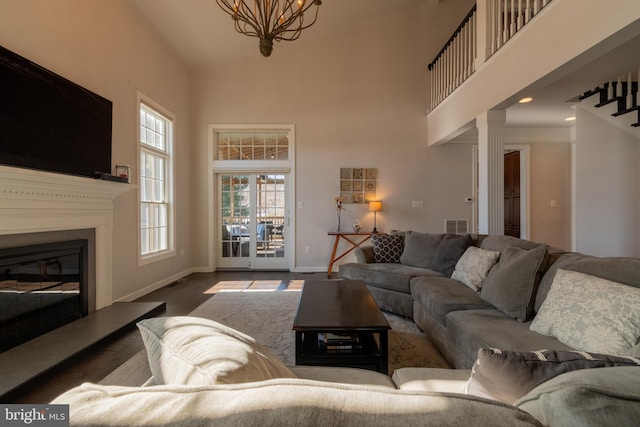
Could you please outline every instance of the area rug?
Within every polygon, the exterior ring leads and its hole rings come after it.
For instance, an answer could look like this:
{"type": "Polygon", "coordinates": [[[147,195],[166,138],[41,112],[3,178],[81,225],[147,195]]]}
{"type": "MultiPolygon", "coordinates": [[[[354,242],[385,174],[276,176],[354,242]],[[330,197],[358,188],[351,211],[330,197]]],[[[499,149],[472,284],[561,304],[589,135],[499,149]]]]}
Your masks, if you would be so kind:
{"type": "MultiPolygon", "coordinates": [[[[301,292],[297,290],[285,291],[245,290],[220,292],[213,295],[188,315],[212,319],[249,335],[267,347],[287,365],[295,365],[295,335],[292,326],[301,292]]],[[[413,322],[402,317],[383,311],[392,328],[389,332],[389,376],[396,369],[402,367],[417,367],[450,368],[449,364],[413,322]]],[[[100,381],[101,384],[139,386],[151,377],[146,351],[142,350],[100,381]]]]}
{"type": "MultiPolygon", "coordinates": [[[[301,292],[297,291],[246,292],[225,292],[216,294],[193,311],[190,315],[212,319],[238,330],[252,337],[270,349],[288,365],[295,365],[295,335],[292,326],[301,292]]],[[[449,364],[413,322],[404,318],[387,312],[383,312],[393,329],[389,333],[389,375],[392,375],[394,369],[402,367],[417,367],[450,368],[449,364]]]]}

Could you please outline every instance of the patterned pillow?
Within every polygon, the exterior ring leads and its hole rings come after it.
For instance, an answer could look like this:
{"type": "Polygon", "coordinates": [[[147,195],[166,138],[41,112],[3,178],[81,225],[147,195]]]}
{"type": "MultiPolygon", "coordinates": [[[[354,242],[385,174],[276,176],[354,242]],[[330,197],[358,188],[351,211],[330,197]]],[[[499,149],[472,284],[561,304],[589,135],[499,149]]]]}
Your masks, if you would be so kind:
{"type": "Polygon", "coordinates": [[[404,247],[403,241],[401,236],[397,235],[376,234],[371,237],[374,255],[374,261],[377,263],[399,263],[404,247]]]}
{"type": "Polygon", "coordinates": [[[459,281],[476,291],[480,290],[484,279],[486,278],[490,270],[498,260],[500,253],[499,251],[492,251],[479,248],[474,246],[470,246],[458,261],[452,274],[451,278],[459,281]]]}
{"type": "Polygon", "coordinates": [[[640,289],[582,273],[568,270],[558,269],[548,294],[538,313],[530,326],[530,330],[549,336],[555,337],[560,341],[578,350],[620,355],[626,354],[640,342],[640,289]]]}
{"type": "Polygon", "coordinates": [[[477,396],[490,398],[511,404],[528,393],[539,385],[561,374],[572,371],[582,369],[624,366],[635,366],[640,368],[640,359],[574,351],[544,350],[529,352],[520,352],[487,348],[478,350],[478,357],[472,369],[472,373],[465,387],[465,393],[477,396]]]}

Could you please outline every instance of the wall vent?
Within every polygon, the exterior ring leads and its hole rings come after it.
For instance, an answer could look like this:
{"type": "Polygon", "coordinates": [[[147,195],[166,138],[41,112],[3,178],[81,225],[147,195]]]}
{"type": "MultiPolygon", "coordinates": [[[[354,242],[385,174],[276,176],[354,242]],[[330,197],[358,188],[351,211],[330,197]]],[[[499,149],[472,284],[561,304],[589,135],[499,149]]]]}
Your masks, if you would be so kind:
{"type": "Polygon", "coordinates": [[[468,228],[469,223],[467,219],[457,219],[459,220],[451,219],[445,219],[444,222],[445,233],[456,234],[462,235],[468,233],[469,226],[468,228]]]}

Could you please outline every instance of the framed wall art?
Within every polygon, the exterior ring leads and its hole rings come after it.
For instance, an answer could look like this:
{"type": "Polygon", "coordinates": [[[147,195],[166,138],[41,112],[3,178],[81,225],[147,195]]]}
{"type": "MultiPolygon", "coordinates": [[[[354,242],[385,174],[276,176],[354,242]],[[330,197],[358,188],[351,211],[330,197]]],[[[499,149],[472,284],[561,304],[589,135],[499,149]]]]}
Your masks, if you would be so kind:
{"type": "Polygon", "coordinates": [[[377,168],[356,168],[344,167],[340,169],[340,197],[343,203],[360,204],[364,204],[371,200],[376,200],[377,178],[377,168]]]}

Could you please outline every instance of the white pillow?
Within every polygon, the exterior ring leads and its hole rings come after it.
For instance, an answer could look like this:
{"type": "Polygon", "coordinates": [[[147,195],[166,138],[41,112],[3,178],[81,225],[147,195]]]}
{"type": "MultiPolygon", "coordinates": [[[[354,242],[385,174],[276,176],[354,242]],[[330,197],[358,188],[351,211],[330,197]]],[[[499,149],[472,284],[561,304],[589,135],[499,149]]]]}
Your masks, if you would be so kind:
{"type": "Polygon", "coordinates": [[[461,257],[456,264],[454,271],[451,278],[459,281],[476,291],[480,290],[484,279],[486,278],[490,270],[496,263],[500,255],[500,251],[492,251],[479,248],[474,246],[470,246],[461,257]]]}
{"type": "Polygon", "coordinates": [[[176,317],[161,317],[146,319],[137,323],[146,348],[150,367],[156,384],[191,385],[231,384],[266,380],[276,378],[297,378],[294,374],[266,348],[247,335],[214,321],[196,317],[178,316],[176,317]]]}
{"type": "Polygon", "coordinates": [[[615,355],[624,355],[640,342],[640,289],[582,273],[568,270],[558,269],[546,298],[530,326],[530,330],[549,336],[555,337],[560,341],[578,350],[615,355]]]}

